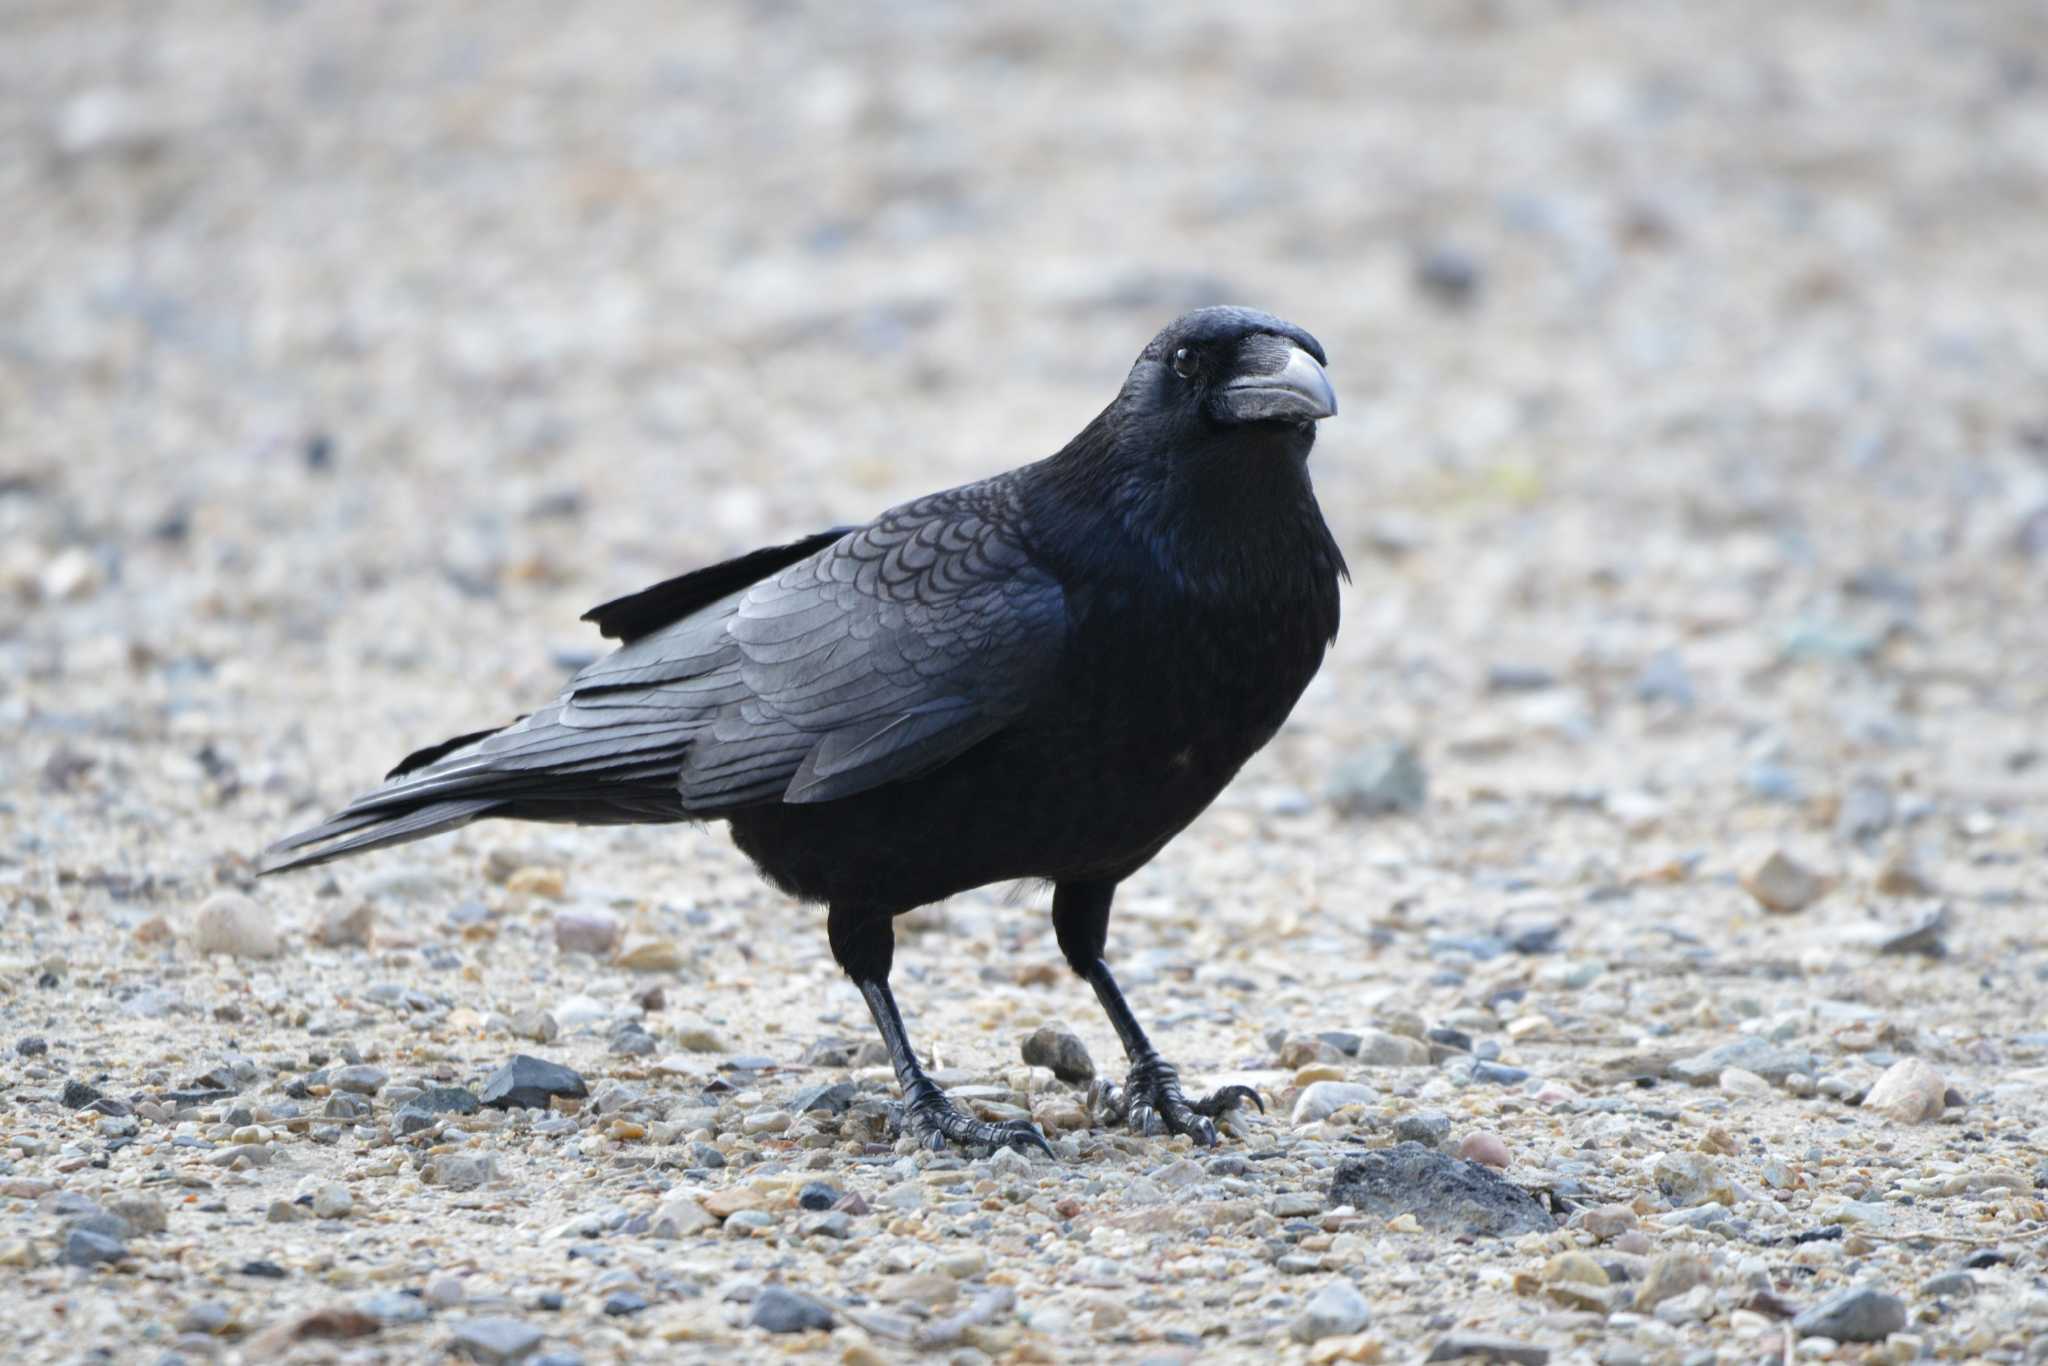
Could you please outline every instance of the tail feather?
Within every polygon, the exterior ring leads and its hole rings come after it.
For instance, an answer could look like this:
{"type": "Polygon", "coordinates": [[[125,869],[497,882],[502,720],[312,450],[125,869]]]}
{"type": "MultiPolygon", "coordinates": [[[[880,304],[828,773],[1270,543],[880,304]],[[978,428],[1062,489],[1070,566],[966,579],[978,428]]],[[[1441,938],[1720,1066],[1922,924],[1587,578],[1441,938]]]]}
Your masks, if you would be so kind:
{"type": "Polygon", "coordinates": [[[672,726],[637,724],[600,731],[561,725],[559,704],[497,731],[462,736],[408,756],[381,786],[361,796],[324,821],[279,840],[263,852],[259,873],[267,874],[316,865],[364,851],[425,838],[488,816],[591,824],[668,822],[685,819],[676,780],[691,737],[672,726]]]}
{"type": "Polygon", "coordinates": [[[413,841],[457,828],[493,811],[501,804],[496,798],[440,801],[397,813],[378,811],[343,814],[279,841],[265,850],[259,873],[264,875],[313,866],[362,851],[413,841]],[[311,845],[321,846],[301,855],[290,852],[311,845]]]}

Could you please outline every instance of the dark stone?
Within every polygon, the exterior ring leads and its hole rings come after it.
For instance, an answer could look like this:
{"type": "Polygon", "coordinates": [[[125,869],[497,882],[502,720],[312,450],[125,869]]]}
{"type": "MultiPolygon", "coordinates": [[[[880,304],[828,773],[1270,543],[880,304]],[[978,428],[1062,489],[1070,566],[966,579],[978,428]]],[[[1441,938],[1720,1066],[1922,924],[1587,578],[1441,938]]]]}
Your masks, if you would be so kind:
{"type": "Polygon", "coordinates": [[[819,1182],[811,1182],[802,1187],[798,1196],[798,1202],[801,1208],[812,1211],[823,1211],[831,1209],[840,1197],[841,1192],[829,1183],[819,1182]]]}
{"type": "Polygon", "coordinates": [[[822,1112],[834,1115],[843,1114],[851,1105],[857,1094],[855,1086],[847,1081],[809,1088],[799,1092],[791,1104],[796,1113],[822,1112]]]}
{"type": "Polygon", "coordinates": [[[39,1036],[26,1036],[16,1041],[15,1052],[22,1057],[34,1057],[46,1055],[48,1051],[47,1041],[39,1036]]]}
{"type": "Polygon", "coordinates": [[[830,1309],[811,1297],[777,1286],[768,1286],[759,1291],[754,1300],[749,1320],[753,1325],[778,1334],[811,1331],[828,1331],[834,1326],[834,1317],[830,1309]]]}
{"type": "Polygon", "coordinates": [[[264,1279],[283,1280],[288,1274],[284,1268],[272,1262],[258,1259],[244,1263],[239,1269],[241,1274],[264,1279]]]}
{"type": "Polygon", "coordinates": [[[1357,1056],[1362,1043],[1361,1037],[1354,1033],[1333,1030],[1317,1032],[1316,1038],[1334,1047],[1347,1056],[1357,1056]]]}
{"type": "Polygon", "coordinates": [[[1368,1217],[1384,1220],[1410,1213],[1428,1232],[1451,1235],[1513,1236],[1554,1230],[1555,1221],[1535,1196],[1478,1163],[1447,1156],[1416,1143],[1404,1142],[1391,1149],[1344,1160],[1337,1170],[1328,1195],[1330,1205],[1350,1205],[1368,1217]]]}
{"type": "Polygon", "coordinates": [[[60,1103],[69,1109],[80,1110],[102,1098],[103,1093],[96,1088],[73,1079],[67,1080],[59,1096],[60,1103]]]}
{"type": "Polygon", "coordinates": [[[82,1227],[74,1227],[67,1234],[59,1259],[67,1265],[87,1267],[100,1263],[115,1263],[126,1257],[128,1252],[123,1242],[114,1237],[82,1227]]]}
{"type": "Polygon", "coordinates": [[[2010,1261],[2006,1253],[1996,1248],[1986,1248],[1974,1251],[1963,1259],[1961,1266],[1967,1269],[1987,1269],[2010,1261]]]}
{"type": "Polygon", "coordinates": [[[1474,1081],[1503,1085],[1516,1085],[1528,1079],[1530,1073],[1526,1070],[1489,1061],[1479,1061],[1474,1063],[1471,1074],[1474,1081]]]}
{"type": "Polygon", "coordinates": [[[1473,1042],[1469,1034],[1457,1029],[1445,1026],[1428,1029],[1425,1036],[1428,1041],[1468,1053],[1472,1051],[1473,1042]]]}
{"type": "Polygon", "coordinates": [[[546,1312],[558,1312],[564,1307],[565,1301],[564,1296],[559,1291],[543,1291],[535,1299],[535,1309],[546,1312]]]}
{"type": "Polygon", "coordinates": [[[628,1290],[623,1290],[614,1293],[606,1299],[603,1305],[603,1312],[609,1317],[627,1317],[640,1313],[649,1307],[649,1302],[644,1295],[628,1290]]]}
{"type": "Polygon", "coordinates": [[[482,1091],[480,1099],[483,1105],[504,1109],[513,1107],[546,1110],[554,1097],[581,1099],[589,1094],[583,1078],[572,1069],[528,1055],[515,1056],[492,1075],[482,1091]]]}

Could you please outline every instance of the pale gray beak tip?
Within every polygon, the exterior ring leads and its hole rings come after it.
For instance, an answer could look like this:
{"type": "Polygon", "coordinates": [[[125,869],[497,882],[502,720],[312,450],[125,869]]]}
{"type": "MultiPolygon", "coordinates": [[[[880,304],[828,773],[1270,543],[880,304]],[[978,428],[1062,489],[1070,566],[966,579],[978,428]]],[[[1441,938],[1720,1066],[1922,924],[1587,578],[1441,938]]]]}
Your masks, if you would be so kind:
{"type": "Polygon", "coordinates": [[[1284,364],[1277,369],[1239,376],[1224,386],[1221,395],[1224,408],[1239,421],[1278,420],[1310,423],[1335,415],[1339,404],[1324,368],[1306,350],[1289,345],[1284,364]]]}

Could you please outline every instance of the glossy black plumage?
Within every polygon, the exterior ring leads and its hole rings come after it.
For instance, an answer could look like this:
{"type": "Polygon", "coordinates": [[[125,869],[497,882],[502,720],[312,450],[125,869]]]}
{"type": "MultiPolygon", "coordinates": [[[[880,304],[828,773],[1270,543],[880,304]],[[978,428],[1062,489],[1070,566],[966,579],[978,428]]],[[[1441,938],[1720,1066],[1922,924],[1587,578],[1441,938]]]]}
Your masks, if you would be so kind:
{"type": "Polygon", "coordinates": [[[623,647],[581,671],[559,698],[510,726],[421,751],[332,819],[277,844],[270,871],[309,864],[492,816],[596,823],[724,818],[741,847],[780,888],[829,905],[832,949],[866,994],[903,1077],[912,1128],[932,1140],[1020,1141],[951,1112],[915,1065],[888,994],[892,915],[969,888],[1024,877],[1056,883],[1054,918],[1067,957],[1100,993],[1135,1063],[1126,1105],[1133,1122],[1215,1136],[1200,1106],[1190,1107],[1124,1005],[1099,957],[1113,888],[1190,822],[1281,725],[1336,632],[1341,558],[1313,497],[1306,466],[1317,419],[1334,411],[1319,344],[1298,328],[1251,310],[1207,309],[1175,321],[1144,350],[1117,398],[1055,457],[893,508],[868,524],[753,553],[610,603],[589,615],[623,647]]]}

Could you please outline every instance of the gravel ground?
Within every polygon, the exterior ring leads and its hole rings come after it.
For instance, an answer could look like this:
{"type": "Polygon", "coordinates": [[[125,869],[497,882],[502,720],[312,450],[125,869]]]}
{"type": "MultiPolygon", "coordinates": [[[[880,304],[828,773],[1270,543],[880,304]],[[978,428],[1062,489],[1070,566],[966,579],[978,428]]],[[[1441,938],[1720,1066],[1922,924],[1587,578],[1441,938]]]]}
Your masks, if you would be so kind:
{"type": "Polygon", "coordinates": [[[2028,3],[1185,5],[969,13],[967,7],[113,4],[14,0],[0,67],[0,1270],[9,1361],[615,1361],[780,1355],[839,1360],[1420,1360],[2048,1359],[2048,630],[2048,11],[2028,3]],[[1109,1027],[1060,960],[1039,896],[969,895],[906,924],[896,982],[941,1081],[985,1116],[1033,1115],[1057,1140],[1059,1162],[900,1149],[861,1002],[829,962],[820,914],[767,891],[717,830],[489,827],[283,881],[251,881],[253,851],[360,789],[405,750],[522,710],[599,644],[578,613],[660,576],[1050,452],[1107,400],[1142,341],[1183,307],[1222,299],[1269,308],[1319,333],[1345,406],[1314,457],[1326,509],[1354,566],[1341,643],[1283,737],[1120,900],[1110,955],[1163,1048],[1201,1084],[1249,1083],[1267,1102],[1213,1154],[1095,1124],[1086,1087],[1024,1060],[1041,1025],[1120,1073],[1109,1027]],[[517,1053],[574,1069],[550,1109],[477,1107],[517,1053]]]}

